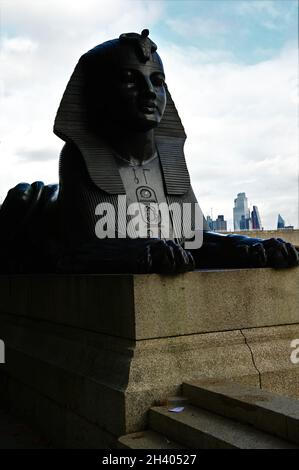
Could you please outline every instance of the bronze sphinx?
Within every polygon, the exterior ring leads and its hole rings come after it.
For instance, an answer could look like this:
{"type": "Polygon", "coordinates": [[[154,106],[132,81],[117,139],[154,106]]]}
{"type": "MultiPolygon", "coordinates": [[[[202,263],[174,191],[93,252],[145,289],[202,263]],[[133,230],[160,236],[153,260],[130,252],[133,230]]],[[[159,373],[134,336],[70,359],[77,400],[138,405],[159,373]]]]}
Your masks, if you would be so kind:
{"type": "MultiPolygon", "coordinates": [[[[190,213],[190,229],[202,232],[203,244],[199,249],[184,249],[185,237],[180,236],[182,221],[171,213],[169,217],[170,230],[165,235],[159,211],[152,210],[156,203],[170,205],[174,203],[181,207],[187,204],[195,208],[197,201],[192,189],[183,150],[186,134],[166,84],[163,66],[155,45],[148,37],[148,29],[140,34],[129,33],[95,47],[81,57],[66,88],[56,116],[54,132],[66,142],[60,155],[59,174],[59,185],[45,186],[41,181],[30,184],[22,183],[9,191],[0,211],[1,237],[1,272],[97,272],[112,273],[131,272],[138,273],[155,272],[176,273],[201,268],[284,267],[298,266],[298,252],[294,246],[279,239],[261,240],[238,235],[222,235],[209,232],[203,217],[199,226],[192,209],[190,213]],[[120,213],[119,196],[125,196],[125,209],[131,204],[139,204],[145,208],[146,223],[155,222],[155,237],[150,229],[144,237],[129,237],[117,226],[113,238],[99,238],[96,228],[99,221],[98,206],[111,207],[114,212],[112,218],[125,227],[128,221],[128,213],[120,213]]],[[[108,209],[105,214],[107,225],[111,222],[108,209]]]]}

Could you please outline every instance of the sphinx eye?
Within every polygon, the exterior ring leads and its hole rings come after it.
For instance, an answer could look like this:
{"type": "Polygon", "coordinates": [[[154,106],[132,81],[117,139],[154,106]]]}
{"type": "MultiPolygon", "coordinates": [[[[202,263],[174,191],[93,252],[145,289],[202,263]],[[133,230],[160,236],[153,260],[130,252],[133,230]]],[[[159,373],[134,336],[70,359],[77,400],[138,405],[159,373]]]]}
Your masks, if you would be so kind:
{"type": "Polygon", "coordinates": [[[124,84],[129,84],[134,85],[136,82],[136,77],[134,73],[132,71],[128,70],[123,70],[121,74],[121,82],[124,84]]]}
{"type": "Polygon", "coordinates": [[[159,87],[164,85],[165,81],[163,75],[155,73],[151,75],[151,81],[153,85],[159,87]]]}

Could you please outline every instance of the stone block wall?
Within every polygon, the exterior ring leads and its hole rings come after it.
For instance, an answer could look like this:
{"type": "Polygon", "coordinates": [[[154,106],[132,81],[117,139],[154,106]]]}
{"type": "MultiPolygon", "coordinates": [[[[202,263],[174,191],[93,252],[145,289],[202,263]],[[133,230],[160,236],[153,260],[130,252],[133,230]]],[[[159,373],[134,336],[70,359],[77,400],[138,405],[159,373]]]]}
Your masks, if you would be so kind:
{"type": "Polygon", "coordinates": [[[6,364],[0,364],[0,400],[15,413],[25,418],[50,438],[55,446],[68,447],[102,447],[111,448],[116,445],[118,436],[146,428],[147,409],[152,405],[165,400],[167,396],[179,393],[182,382],[195,379],[203,382],[228,381],[242,382],[278,392],[284,395],[299,397],[299,366],[291,362],[291,341],[299,337],[299,270],[252,269],[248,270],[200,271],[174,276],[147,275],[5,276],[0,277],[0,337],[5,343],[6,364]]]}

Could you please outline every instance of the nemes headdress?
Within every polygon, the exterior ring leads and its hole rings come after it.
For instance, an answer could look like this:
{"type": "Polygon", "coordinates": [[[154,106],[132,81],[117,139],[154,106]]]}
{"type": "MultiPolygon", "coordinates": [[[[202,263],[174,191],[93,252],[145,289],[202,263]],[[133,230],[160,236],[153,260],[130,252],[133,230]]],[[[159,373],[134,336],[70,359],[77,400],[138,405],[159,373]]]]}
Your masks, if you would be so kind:
{"type": "MultiPolygon", "coordinates": [[[[133,49],[139,62],[144,63],[151,61],[157,62],[163,68],[162,62],[157,52],[157,45],[149,39],[149,32],[146,28],[141,34],[135,33],[129,33],[121,34],[119,38],[101,44],[92,49],[81,57],[68,83],[62,98],[56,117],[54,125],[54,133],[65,141],[74,143],[82,154],[90,177],[95,185],[109,194],[126,194],[112,151],[103,141],[100,135],[90,128],[85,92],[86,76],[95,65],[99,70],[111,62],[111,56],[116,63],[120,61],[123,56],[125,48],[133,49]]],[[[155,138],[161,162],[167,195],[183,195],[190,189],[190,178],[186,164],[183,150],[186,134],[171,96],[166,85],[167,104],[160,125],[155,129],[155,138]]]]}
{"type": "Polygon", "coordinates": [[[139,56],[139,60],[144,63],[151,59],[152,55],[157,49],[157,45],[149,39],[149,29],[144,29],[141,33],[141,35],[137,33],[125,33],[120,35],[119,39],[121,43],[132,44],[135,48],[136,52],[139,56]]]}

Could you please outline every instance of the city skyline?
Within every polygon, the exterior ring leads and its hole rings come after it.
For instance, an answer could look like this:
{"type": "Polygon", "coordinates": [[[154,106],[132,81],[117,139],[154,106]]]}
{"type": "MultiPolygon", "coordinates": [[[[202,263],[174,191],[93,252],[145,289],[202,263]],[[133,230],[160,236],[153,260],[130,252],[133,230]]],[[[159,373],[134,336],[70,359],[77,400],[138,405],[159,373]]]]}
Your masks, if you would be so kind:
{"type": "MultiPolygon", "coordinates": [[[[262,221],[259,209],[257,205],[252,205],[252,209],[248,202],[248,198],[245,192],[240,192],[234,200],[233,215],[233,227],[229,226],[224,214],[218,214],[216,219],[213,219],[212,207],[211,210],[211,214],[206,214],[206,219],[209,229],[215,231],[228,231],[253,230],[265,230],[262,221]]],[[[276,224],[271,229],[273,230],[283,228],[294,228],[294,225],[290,223],[286,223],[280,213],[277,213],[276,224]]]]}

